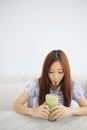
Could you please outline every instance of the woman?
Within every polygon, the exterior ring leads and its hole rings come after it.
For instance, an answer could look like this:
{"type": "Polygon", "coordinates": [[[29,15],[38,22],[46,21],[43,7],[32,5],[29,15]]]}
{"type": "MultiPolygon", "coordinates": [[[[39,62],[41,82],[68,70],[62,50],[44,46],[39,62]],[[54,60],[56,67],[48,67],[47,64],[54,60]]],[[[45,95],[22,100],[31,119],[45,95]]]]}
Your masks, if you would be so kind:
{"type": "Polygon", "coordinates": [[[83,94],[83,89],[77,84],[71,80],[70,68],[67,56],[66,55],[62,50],[54,50],[50,52],[49,53],[46,57],[43,65],[42,72],[41,76],[37,79],[35,79],[32,83],[27,85],[24,92],[21,94],[14,104],[14,110],[19,113],[24,114],[30,115],[36,117],[47,119],[49,119],[48,118],[50,111],[53,111],[52,116],[54,120],[58,120],[68,116],[74,115],[85,116],[87,115],[87,101],[83,94]],[[60,104],[59,104],[55,107],[50,109],[45,102],[45,95],[49,93],[54,93],[58,95],[60,104]],[[25,106],[24,105],[30,98],[34,98],[36,97],[37,99],[37,107],[33,108],[25,106]],[[75,108],[70,107],[72,99],[76,101],[79,105],[81,107],[75,108]]]}

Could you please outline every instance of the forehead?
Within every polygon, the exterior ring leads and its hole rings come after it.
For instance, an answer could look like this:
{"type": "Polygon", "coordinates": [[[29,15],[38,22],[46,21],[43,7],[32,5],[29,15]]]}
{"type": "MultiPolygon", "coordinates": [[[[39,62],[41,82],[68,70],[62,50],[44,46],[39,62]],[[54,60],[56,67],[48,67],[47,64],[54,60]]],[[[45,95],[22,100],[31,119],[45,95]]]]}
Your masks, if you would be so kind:
{"type": "Polygon", "coordinates": [[[58,61],[56,61],[52,63],[49,69],[63,69],[63,68],[60,62],[58,61]]]}

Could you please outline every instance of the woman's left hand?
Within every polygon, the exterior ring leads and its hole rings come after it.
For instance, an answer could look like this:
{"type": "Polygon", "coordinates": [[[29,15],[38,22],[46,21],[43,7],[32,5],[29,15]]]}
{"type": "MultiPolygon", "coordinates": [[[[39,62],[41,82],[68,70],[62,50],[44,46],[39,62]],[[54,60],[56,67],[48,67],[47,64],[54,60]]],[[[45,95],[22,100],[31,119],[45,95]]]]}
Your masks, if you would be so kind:
{"type": "Polygon", "coordinates": [[[58,120],[68,116],[72,115],[72,108],[68,107],[65,106],[60,104],[61,105],[59,105],[55,107],[51,108],[51,111],[53,111],[51,115],[53,120],[58,120]]]}

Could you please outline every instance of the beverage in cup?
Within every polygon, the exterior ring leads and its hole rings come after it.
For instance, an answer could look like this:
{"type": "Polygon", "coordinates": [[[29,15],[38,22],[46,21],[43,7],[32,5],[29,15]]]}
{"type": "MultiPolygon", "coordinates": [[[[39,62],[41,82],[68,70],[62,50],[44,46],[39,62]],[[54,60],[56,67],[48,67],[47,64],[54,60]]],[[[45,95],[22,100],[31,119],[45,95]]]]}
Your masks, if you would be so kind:
{"type": "MultiPolygon", "coordinates": [[[[49,107],[50,108],[54,107],[58,105],[58,95],[54,94],[47,94],[45,97],[46,103],[49,107]]],[[[52,111],[51,111],[48,118],[49,121],[54,121],[52,118],[51,113],[52,115],[52,111]]]]}

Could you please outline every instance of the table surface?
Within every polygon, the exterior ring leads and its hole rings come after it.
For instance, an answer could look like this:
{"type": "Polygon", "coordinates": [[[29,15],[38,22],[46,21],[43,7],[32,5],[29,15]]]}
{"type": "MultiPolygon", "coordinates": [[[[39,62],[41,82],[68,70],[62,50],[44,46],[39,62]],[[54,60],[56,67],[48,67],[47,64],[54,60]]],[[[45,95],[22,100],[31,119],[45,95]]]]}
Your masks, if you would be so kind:
{"type": "Polygon", "coordinates": [[[47,120],[43,119],[35,118],[30,116],[19,114],[14,111],[0,111],[0,130],[84,130],[82,129],[86,130],[87,128],[87,116],[77,116],[69,117],[62,119],[58,121],[51,122],[47,120]]]}

